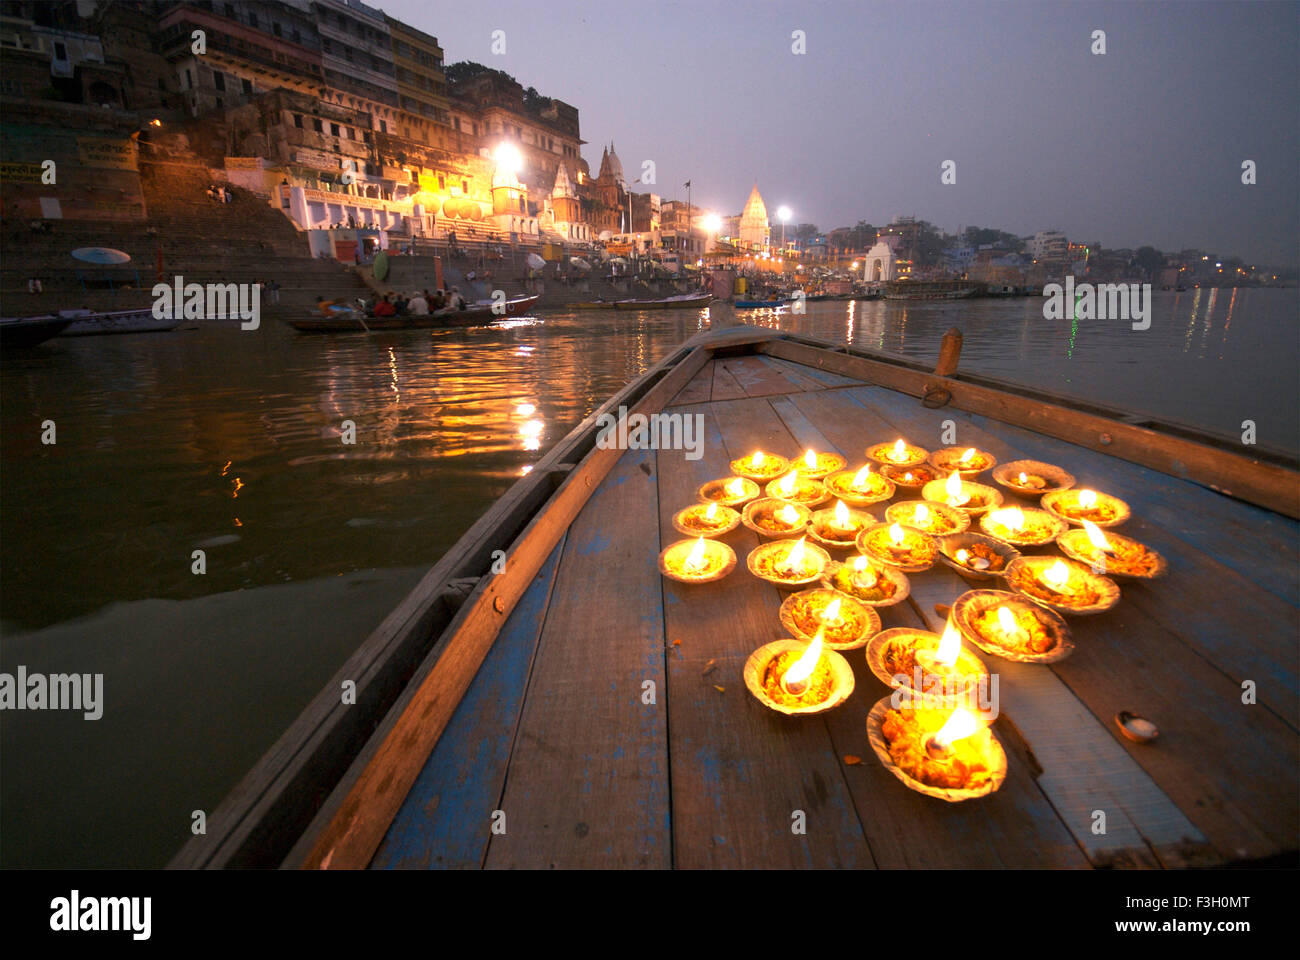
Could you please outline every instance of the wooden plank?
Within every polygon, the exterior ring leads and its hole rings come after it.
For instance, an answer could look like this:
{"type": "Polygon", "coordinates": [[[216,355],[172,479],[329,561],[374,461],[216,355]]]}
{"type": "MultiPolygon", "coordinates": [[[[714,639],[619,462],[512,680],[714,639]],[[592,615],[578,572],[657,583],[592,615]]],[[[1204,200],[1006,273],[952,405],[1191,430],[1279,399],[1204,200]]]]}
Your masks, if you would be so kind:
{"type": "Polygon", "coordinates": [[[689,404],[709,401],[711,397],[715,361],[709,360],[680,392],[668,402],[670,406],[689,404]]]}
{"type": "MultiPolygon", "coordinates": [[[[1080,480],[1113,492],[1129,501],[1136,514],[1125,524],[1124,532],[1162,552],[1171,564],[1169,577],[1153,583],[1129,582],[1123,585],[1125,599],[1147,612],[1236,681],[1254,680],[1260,701],[1291,726],[1300,729],[1300,653],[1291,635],[1277,625],[1296,621],[1295,601],[1283,601],[1223,562],[1233,562],[1247,570],[1267,565],[1280,577],[1296,570],[1285,554],[1269,556],[1271,539],[1224,541],[1216,537],[1208,550],[1199,549],[1200,530],[1182,532],[1148,520],[1149,512],[1172,511],[1190,516],[1209,508],[1201,498],[1210,498],[1253,518],[1260,508],[1228,500],[1196,486],[1123,461],[1115,461],[1054,439],[1044,438],[961,412],[946,415],[957,420],[957,436],[990,451],[1003,460],[1031,457],[1057,463],[1076,474],[1080,480]],[[1184,497],[1181,510],[1162,506],[1162,498],[1175,502],[1184,497]],[[1252,556],[1243,555],[1242,542],[1254,548],[1252,556]],[[1218,603],[1206,603],[1206,597],[1222,598],[1218,603]],[[1223,630],[1225,621],[1233,624],[1233,630],[1223,630]]],[[[891,428],[912,437],[938,436],[944,411],[929,410],[895,392],[875,387],[839,392],[822,403],[822,409],[842,411],[831,420],[855,420],[861,415],[843,406],[849,399],[862,405],[863,413],[888,416],[891,428]]],[[[805,406],[822,402],[816,397],[799,400],[805,406]]],[[[1281,522],[1295,527],[1294,522],[1273,516],[1281,522]]]]}
{"type": "Polygon", "coordinates": [[[918,370],[784,340],[770,340],[758,348],[768,354],[895,389],[919,398],[932,388],[940,388],[950,393],[952,408],[976,412],[1004,422],[1018,424],[1042,434],[1064,438],[1115,457],[1146,465],[1292,517],[1300,517],[1300,478],[1295,471],[1235,453],[1118,421],[1094,416],[1063,406],[949,378],[939,378],[918,370]]]}
{"type": "Polygon", "coordinates": [[[716,400],[725,400],[742,398],[746,396],[745,390],[732,374],[727,371],[721,362],[714,362],[714,378],[711,399],[716,400]]]}
{"type": "MultiPolygon", "coordinates": [[[[873,862],[829,737],[821,720],[780,717],[755,702],[742,681],[743,663],[756,647],[785,635],[778,618],[779,591],[747,573],[745,558],[758,539],[742,526],[725,539],[737,552],[738,566],[726,579],[715,584],[685,585],[664,579],[662,585],[669,654],[667,703],[673,802],[674,865],[687,868],[871,867],[873,862]],[[801,809],[807,818],[807,834],[792,833],[792,814],[801,809]]],[[[665,542],[681,538],[670,526],[673,512],[695,501],[698,485],[727,472],[727,463],[761,437],[767,449],[787,451],[792,443],[765,400],[715,403],[707,414],[703,459],[688,461],[680,452],[659,451],[660,534],[665,542]]]]}
{"type": "MultiPolygon", "coordinates": [[[[368,863],[388,827],[504,621],[556,543],[620,455],[618,450],[595,447],[565,479],[545,509],[536,515],[508,551],[504,572],[483,579],[447,629],[449,640],[426,657],[411,682],[308,829],[313,845],[301,865],[310,868],[358,868],[368,863]]],[[[707,349],[695,349],[668,371],[662,364],[650,373],[655,382],[633,406],[633,412],[656,412],[690,380],[711,356],[707,349]]],[[[594,425],[599,415],[617,406],[633,387],[609,400],[586,423],[594,425]]]]}
{"type": "Polygon", "coordinates": [[[480,867],[488,847],[490,812],[498,808],[531,666],[546,613],[565,540],[561,539],[508,619],[389,828],[369,866],[373,869],[451,869],[480,867]]]}
{"type": "Polygon", "coordinates": [[[758,358],[782,372],[794,382],[803,384],[805,390],[811,390],[850,386],[862,385],[862,380],[833,373],[773,356],[760,354],[758,358]]]}
{"type": "Polygon", "coordinates": [[[658,501],[652,451],[628,451],[571,526],[536,656],[500,808],[505,814],[506,833],[491,836],[485,864],[490,868],[586,868],[669,867],[670,841],[666,712],[641,701],[645,682],[664,687],[663,625],[658,570],[658,501]]]}
{"type": "Polygon", "coordinates": [[[781,372],[764,365],[756,356],[743,356],[741,357],[728,357],[717,361],[736,379],[749,397],[757,397],[799,392],[802,388],[787,377],[781,372]]]}

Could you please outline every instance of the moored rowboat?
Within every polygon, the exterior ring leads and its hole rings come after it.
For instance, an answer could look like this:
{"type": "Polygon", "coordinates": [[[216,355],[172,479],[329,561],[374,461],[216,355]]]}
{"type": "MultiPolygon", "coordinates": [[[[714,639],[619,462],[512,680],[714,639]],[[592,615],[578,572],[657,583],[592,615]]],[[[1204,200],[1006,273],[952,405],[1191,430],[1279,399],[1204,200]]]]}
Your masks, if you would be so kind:
{"type": "Polygon", "coordinates": [[[24,318],[8,318],[0,319],[0,346],[7,348],[21,348],[35,346],[58,335],[73,321],[52,315],[24,318]]]}
{"type": "Polygon", "coordinates": [[[621,310],[672,309],[706,307],[713,298],[709,295],[686,294],[660,299],[632,299],[615,301],[615,308],[621,310]]]}
{"type": "Polygon", "coordinates": [[[534,295],[506,301],[499,305],[489,301],[479,301],[463,310],[441,310],[422,316],[409,315],[386,317],[366,317],[352,313],[343,313],[335,317],[314,317],[285,320],[298,331],[313,333],[349,333],[434,328],[449,328],[490,324],[503,318],[522,315],[538,301],[539,297],[534,295]]]}

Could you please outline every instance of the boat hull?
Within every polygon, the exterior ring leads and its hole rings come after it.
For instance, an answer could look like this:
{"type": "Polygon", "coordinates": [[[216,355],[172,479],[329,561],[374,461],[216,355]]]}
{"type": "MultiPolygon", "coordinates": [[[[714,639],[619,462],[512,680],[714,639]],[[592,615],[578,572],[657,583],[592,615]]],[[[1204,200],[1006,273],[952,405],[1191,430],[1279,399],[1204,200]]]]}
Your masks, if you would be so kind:
{"type": "Polygon", "coordinates": [[[400,316],[376,318],[355,316],[335,317],[317,317],[287,320],[290,325],[301,332],[316,333],[346,333],[392,331],[415,329],[443,329],[491,324],[506,317],[515,316],[526,313],[540,297],[532,296],[504,302],[504,312],[494,311],[493,305],[479,305],[456,311],[441,311],[423,316],[400,316]]]}
{"type": "Polygon", "coordinates": [[[61,332],[61,336],[89,336],[171,331],[180,325],[181,319],[159,319],[154,317],[151,308],[142,310],[96,313],[72,318],[72,323],[61,332]]]}
{"type": "Polygon", "coordinates": [[[0,321],[0,347],[7,348],[24,348],[36,346],[60,334],[72,321],[67,318],[52,316],[6,320],[0,321]]]}
{"type": "Polygon", "coordinates": [[[702,296],[688,297],[679,299],[643,300],[631,300],[615,301],[614,305],[617,310],[678,309],[687,309],[707,306],[713,297],[707,295],[702,296]]]}

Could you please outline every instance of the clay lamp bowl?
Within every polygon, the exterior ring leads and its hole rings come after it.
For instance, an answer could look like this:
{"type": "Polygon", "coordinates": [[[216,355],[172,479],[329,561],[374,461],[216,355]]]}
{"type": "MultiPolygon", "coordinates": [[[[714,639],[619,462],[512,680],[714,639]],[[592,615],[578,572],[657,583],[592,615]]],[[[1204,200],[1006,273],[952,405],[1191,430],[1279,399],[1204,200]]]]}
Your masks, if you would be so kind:
{"type": "Polygon", "coordinates": [[[742,669],[746,686],[757,700],[770,709],[786,715],[806,715],[822,713],[844,703],[854,691],[855,677],[849,662],[839,653],[825,647],[822,636],[818,633],[812,641],[785,639],[766,644],[751,654],[742,669]]]}
{"type": "Polygon", "coordinates": [[[910,585],[907,576],[896,567],[874,561],[867,557],[859,555],[843,563],[833,561],[828,567],[821,581],[821,586],[839,592],[868,606],[885,607],[899,603],[909,595],[910,585]]]}
{"type": "Polygon", "coordinates": [[[810,508],[822,505],[830,499],[830,494],[820,480],[799,476],[796,470],[792,469],[780,478],[771,481],[766,485],[765,492],[768,497],[786,500],[804,505],[810,508]]]}
{"type": "Polygon", "coordinates": [[[1005,780],[1007,769],[1006,753],[989,727],[988,716],[960,707],[955,710],[908,703],[895,706],[888,696],[875,703],[866,721],[868,738],[874,752],[884,767],[910,789],[922,794],[949,802],[959,802],[984,796],[997,791],[1005,780]]]}
{"type": "Polygon", "coordinates": [[[733,474],[760,483],[765,483],[790,471],[790,462],[784,457],[757,450],[749,456],[730,461],[730,468],[733,474]]]}
{"type": "Polygon", "coordinates": [[[882,474],[898,488],[912,494],[919,494],[925,485],[940,477],[939,472],[927,464],[922,463],[908,466],[886,465],[881,468],[882,474]]]}
{"type": "Polygon", "coordinates": [[[865,511],[851,509],[842,501],[837,500],[834,507],[817,510],[811,514],[808,529],[809,536],[815,541],[825,547],[833,549],[855,549],[857,535],[861,530],[878,522],[876,517],[865,511]]]}
{"type": "Polygon", "coordinates": [[[807,543],[805,537],[797,540],[782,539],[760,544],[747,555],[747,566],[755,576],[784,589],[805,587],[820,580],[831,561],[830,555],[820,546],[807,543]]]}
{"type": "Polygon", "coordinates": [[[681,583],[706,583],[720,580],[729,574],[736,564],[736,554],[726,543],[701,537],[674,542],[662,551],[659,558],[659,568],[662,575],[681,583]]]}
{"type": "Polygon", "coordinates": [[[886,522],[897,522],[936,537],[967,530],[972,520],[964,511],[936,501],[917,500],[915,501],[899,501],[886,508],[885,517],[886,522]]]}
{"type": "Polygon", "coordinates": [[[832,473],[843,469],[848,461],[842,455],[832,452],[818,452],[808,449],[802,457],[793,461],[791,465],[795,468],[799,476],[814,479],[822,479],[832,473]]]}
{"type": "Polygon", "coordinates": [[[866,450],[866,457],[882,465],[903,466],[913,466],[924,463],[930,454],[926,449],[908,444],[901,438],[895,441],[876,444],[866,450]]]}
{"type": "Polygon", "coordinates": [[[1133,539],[1114,533],[1105,533],[1093,523],[1085,520],[1082,528],[1071,528],[1057,537],[1057,545],[1067,556],[1087,565],[1096,572],[1115,578],[1154,579],[1161,577],[1167,572],[1167,562],[1162,555],[1133,539]]]}
{"type": "Polygon", "coordinates": [[[1150,742],[1159,736],[1159,729],[1153,722],[1128,711],[1122,710],[1115,714],[1116,723],[1122,735],[1134,743],[1145,744],[1150,742]]]}
{"type": "Polygon", "coordinates": [[[773,498],[763,498],[749,502],[744,508],[741,519],[745,527],[767,539],[774,539],[802,536],[806,530],[812,513],[808,508],[799,504],[773,498]]]}
{"type": "Polygon", "coordinates": [[[910,695],[935,703],[975,702],[978,690],[989,690],[989,671],[980,658],[963,646],[960,633],[950,619],[942,636],[928,631],[908,627],[883,630],[874,635],[865,648],[868,667],[879,680],[894,689],[906,689],[910,695]]]}
{"type": "Polygon", "coordinates": [[[969,517],[979,516],[1001,505],[1004,495],[995,488],[964,479],[954,470],[945,481],[937,479],[926,484],[922,489],[922,497],[924,501],[937,502],[962,511],[969,517]]]}
{"type": "Polygon", "coordinates": [[[925,532],[894,522],[877,524],[858,533],[857,547],[860,554],[882,563],[897,567],[905,572],[918,572],[931,568],[938,553],[937,541],[925,532]]]}
{"type": "Polygon", "coordinates": [[[1040,546],[1052,543],[1067,526],[1060,518],[1044,510],[1012,506],[991,511],[980,518],[979,527],[985,534],[1009,544],[1022,547],[1040,546]]]}
{"type": "Polygon", "coordinates": [[[715,502],[727,507],[738,507],[760,496],[761,491],[754,481],[738,476],[731,476],[710,481],[699,488],[698,495],[701,502],[715,502]]]}
{"type": "Polygon", "coordinates": [[[844,470],[835,472],[827,476],[823,482],[830,494],[851,506],[867,506],[890,499],[895,494],[895,484],[880,472],[872,472],[870,463],[856,470],[844,470]]]}
{"type": "Polygon", "coordinates": [[[820,587],[816,587],[789,595],[782,604],[779,613],[781,623],[795,637],[811,641],[820,629],[827,648],[841,651],[862,648],[881,628],[881,619],[875,609],[837,591],[820,587]]]}
{"type": "Polygon", "coordinates": [[[940,560],[964,576],[982,579],[992,579],[1002,576],[1008,563],[1022,555],[1014,547],[997,539],[969,531],[939,537],[940,560]]]}
{"type": "Polygon", "coordinates": [[[929,457],[929,463],[941,473],[946,474],[956,471],[963,479],[969,479],[996,466],[998,460],[992,454],[973,447],[954,447],[941,448],[932,452],[929,457]]]}
{"type": "Polygon", "coordinates": [[[1057,466],[1034,460],[1018,460],[1001,464],[993,470],[992,477],[995,482],[1013,494],[1029,498],[1037,498],[1044,494],[1068,489],[1074,485],[1076,477],[1057,466]]]}
{"type": "Polygon", "coordinates": [[[1120,590],[1112,579],[1093,573],[1089,567],[1074,561],[1051,556],[1022,556],[1008,565],[1005,577],[1008,588],[1034,601],[1064,614],[1085,615],[1102,613],[1115,605],[1120,597],[1120,590]]]}
{"type": "Polygon", "coordinates": [[[1115,497],[1088,489],[1071,489],[1047,494],[1042,499],[1043,508],[1071,524],[1080,525],[1086,520],[1104,528],[1119,526],[1130,517],[1130,508],[1125,502],[1115,497]]]}
{"type": "Polygon", "coordinates": [[[1055,612],[1014,593],[996,590],[971,590],[957,598],[952,608],[952,619],[964,638],[985,652],[1006,659],[1031,663],[1052,663],[1065,659],[1074,649],[1066,621],[1055,612]]]}
{"type": "Polygon", "coordinates": [[[724,536],[741,524],[741,514],[733,509],[715,502],[694,504],[674,514],[672,524],[676,531],[690,537],[699,537],[714,538],[724,536]]]}

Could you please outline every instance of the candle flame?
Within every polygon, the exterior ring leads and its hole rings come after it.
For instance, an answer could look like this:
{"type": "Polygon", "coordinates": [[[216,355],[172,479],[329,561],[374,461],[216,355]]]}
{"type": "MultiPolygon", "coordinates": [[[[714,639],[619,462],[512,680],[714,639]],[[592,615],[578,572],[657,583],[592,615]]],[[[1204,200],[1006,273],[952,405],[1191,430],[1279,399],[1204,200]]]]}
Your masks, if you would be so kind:
{"type": "Polygon", "coordinates": [[[706,543],[705,538],[702,536],[697,539],[697,542],[683,562],[684,571],[693,573],[702,571],[705,566],[705,559],[706,543]]]}
{"type": "Polygon", "coordinates": [[[999,606],[996,612],[999,625],[1002,630],[1011,636],[1019,631],[1014,616],[1009,608],[1005,606],[999,606]]]}
{"type": "Polygon", "coordinates": [[[956,553],[955,559],[961,564],[966,565],[971,553],[964,549],[959,549],[956,553]]]}
{"type": "Polygon", "coordinates": [[[923,504],[918,504],[914,511],[913,518],[915,523],[920,526],[929,526],[931,522],[930,511],[928,507],[923,504]]]}
{"type": "Polygon", "coordinates": [[[909,483],[913,482],[913,474],[910,472],[906,472],[904,477],[904,481],[909,483]]]}
{"type": "Polygon", "coordinates": [[[762,467],[765,461],[765,454],[760,450],[756,450],[751,459],[751,463],[754,468],[758,468],[762,467]]]}
{"type": "Polygon", "coordinates": [[[818,460],[816,455],[810,447],[804,455],[804,463],[807,468],[811,470],[815,470],[818,464],[818,460]]]}
{"type": "Polygon", "coordinates": [[[785,573],[796,576],[803,576],[803,563],[805,555],[805,538],[801,537],[792,547],[789,552],[783,569],[785,573]]]}
{"type": "Polygon", "coordinates": [[[718,504],[715,502],[710,503],[706,511],[706,520],[711,521],[716,520],[718,504]]]}
{"type": "Polygon", "coordinates": [[[1065,586],[1069,578],[1069,569],[1062,560],[1058,559],[1055,564],[1045,570],[1043,574],[1044,581],[1053,589],[1059,591],[1065,586]]]}
{"type": "Polygon", "coordinates": [[[867,463],[855,476],[852,482],[853,489],[858,490],[866,490],[869,486],[869,481],[871,465],[867,463]]]}
{"type": "Polygon", "coordinates": [[[849,510],[842,500],[837,500],[836,506],[834,511],[835,527],[842,529],[847,529],[851,524],[849,510]]]}
{"type": "Polygon", "coordinates": [[[958,506],[969,501],[970,497],[963,492],[963,484],[958,471],[954,470],[946,482],[945,487],[950,504],[954,506],[958,506]]]}
{"type": "Polygon", "coordinates": [[[782,679],[787,686],[804,684],[812,675],[820,659],[824,640],[823,636],[824,628],[819,627],[812,641],[805,650],[803,654],[787,671],[782,679]]]}
{"type": "Polygon", "coordinates": [[[1105,535],[1097,525],[1087,520],[1083,520],[1082,524],[1089,540],[1097,549],[1104,552],[1109,551],[1110,545],[1105,535]]]}
{"type": "Polygon", "coordinates": [[[873,567],[871,567],[868,558],[864,556],[858,556],[854,561],[854,566],[855,576],[862,581],[861,585],[867,588],[874,586],[879,581],[879,576],[873,567]]]}
{"type": "Polygon", "coordinates": [[[893,447],[889,455],[892,460],[899,461],[904,461],[907,457],[906,445],[903,439],[899,438],[893,447]]]}
{"type": "Polygon", "coordinates": [[[783,523],[791,527],[798,525],[799,519],[799,512],[790,504],[785,504],[776,514],[777,519],[783,523]]]}
{"type": "Polygon", "coordinates": [[[995,511],[990,515],[990,520],[994,523],[1013,531],[1017,531],[1023,528],[1025,520],[1023,512],[1017,506],[995,511]]]}
{"type": "Polygon", "coordinates": [[[838,623],[840,620],[841,598],[835,597],[827,606],[824,611],[821,618],[824,623],[838,623]]]}
{"type": "Polygon", "coordinates": [[[1078,506],[1085,509],[1090,509],[1095,506],[1097,499],[1097,494],[1091,490],[1085,489],[1080,492],[1078,498],[1078,506]]]}
{"type": "Polygon", "coordinates": [[[1020,471],[1018,478],[1018,483],[1023,486],[1023,485],[1027,485],[1028,478],[1026,472],[1020,471]]]}
{"type": "Polygon", "coordinates": [[[957,708],[932,739],[939,746],[946,748],[956,741],[971,735],[978,729],[978,722],[975,716],[969,711],[963,708],[957,708]]]}
{"type": "Polygon", "coordinates": [[[935,654],[935,660],[950,668],[956,662],[961,651],[961,640],[960,635],[950,620],[946,626],[935,654]]]}
{"type": "Polygon", "coordinates": [[[742,497],[746,494],[743,478],[735,478],[725,486],[726,493],[730,496],[735,497],[742,497]]]}
{"type": "Polygon", "coordinates": [[[967,448],[959,459],[959,462],[963,464],[969,464],[975,453],[975,448],[967,448]]]}
{"type": "Polygon", "coordinates": [[[889,528],[889,535],[891,540],[895,546],[900,547],[903,545],[905,536],[904,532],[900,524],[896,522],[889,528]]]}
{"type": "Polygon", "coordinates": [[[779,483],[778,488],[784,495],[788,496],[794,492],[795,486],[797,479],[797,471],[793,470],[783,477],[779,483]]]}

